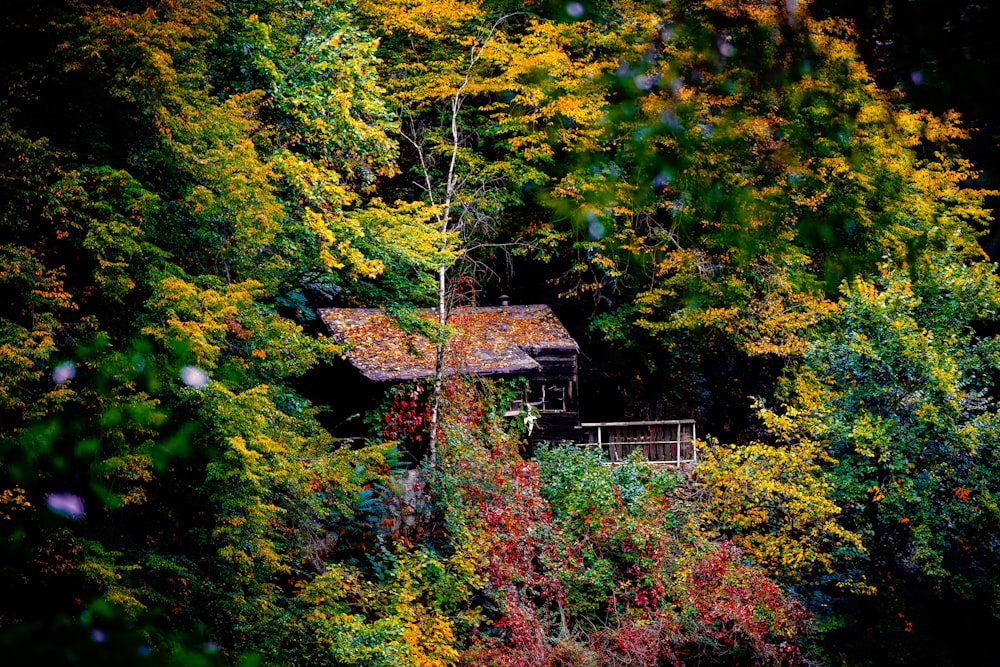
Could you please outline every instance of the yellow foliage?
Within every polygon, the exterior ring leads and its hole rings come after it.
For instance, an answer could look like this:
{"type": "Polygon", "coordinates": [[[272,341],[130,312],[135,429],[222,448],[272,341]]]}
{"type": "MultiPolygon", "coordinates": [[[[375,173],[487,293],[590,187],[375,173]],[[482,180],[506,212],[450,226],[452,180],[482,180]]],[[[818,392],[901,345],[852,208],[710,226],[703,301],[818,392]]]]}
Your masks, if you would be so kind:
{"type": "Polygon", "coordinates": [[[15,484],[12,488],[6,488],[0,491],[0,521],[9,521],[12,517],[12,512],[31,508],[31,504],[27,499],[24,490],[15,484]]]}
{"type": "Polygon", "coordinates": [[[823,476],[820,465],[825,456],[817,443],[806,441],[782,446],[754,443],[742,446],[724,445],[709,441],[703,449],[704,457],[694,474],[707,491],[707,501],[703,518],[705,528],[728,535],[751,560],[771,572],[796,580],[811,574],[834,572],[838,565],[834,559],[834,551],[843,545],[861,550],[860,538],[840,526],[837,521],[840,510],[831,500],[831,488],[823,476]]]}
{"type": "Polygon", "coordinates": [[[447,40],[458,30],[482,21],[485,17],[485,12],[478,2],[466,0],[444,0],[440,1],[414,0],[365,0],[359,3],[359,10],[378,21],[385,34],[392,35],[396,33],[428,40],[447,40]]]}
{"type": "Polygon", "coordinates": [[[260,293],[261,285],[255,281],[229,285],[221,290],[201,287],[179,277],[166,277],[159,282],[149,304],[164,313],[164,326],[148,326],[142,332],[168,344],[182,342],[187,345],[196,362],[205,369],[213,369],[223,348],[225,337],[230,327],[228,322],[241,316],[251,308],[255,296],[260,293]]]}
{"type": "Polygon", "coordinates": [[[451,620],[438,609],[420,605],[403,604],[397,607],[397,611],[404,619],[403,639],[408,649],[409,656],[416,667],[448,667],[457,663],[460,655],[456,647],[456,638],[451,620]]]}
{"type": "Polygon", "coordinates": [[[105,597],[130,617],[134,617],[146,609],[146,606],[140,599],[123,575],[140,570],[140,565],[133,563],[123,564],[119,562],[124,556],[121,552],[106,549],[97,543],[88,543],[83,556],[77,566],[77,570],[84,578],[104,592],[105,597]]]}
{"type": "Polygon", "coordinates": [[[794,21],[798,13],[805,11],[805,2],[792,3],[779,1],[761,2],[747,2],[743,0],[704,0],[705,7],[731,19],[741,19],[754,21],[764,28],[775,28],[788,21],[794,21]]]}

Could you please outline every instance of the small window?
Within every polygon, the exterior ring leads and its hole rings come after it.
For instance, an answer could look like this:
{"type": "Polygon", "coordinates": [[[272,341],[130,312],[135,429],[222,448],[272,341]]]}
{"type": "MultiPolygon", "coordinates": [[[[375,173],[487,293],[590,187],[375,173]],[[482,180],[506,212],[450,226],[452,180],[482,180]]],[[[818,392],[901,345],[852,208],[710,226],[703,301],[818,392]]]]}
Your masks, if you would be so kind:
{"type": "Polygon", "coordinates": [[[541,412],[566,412],[571,398],[570,382],[540,382],[534,381],[529,383],[528,392],[528,402],[541,412]]]}

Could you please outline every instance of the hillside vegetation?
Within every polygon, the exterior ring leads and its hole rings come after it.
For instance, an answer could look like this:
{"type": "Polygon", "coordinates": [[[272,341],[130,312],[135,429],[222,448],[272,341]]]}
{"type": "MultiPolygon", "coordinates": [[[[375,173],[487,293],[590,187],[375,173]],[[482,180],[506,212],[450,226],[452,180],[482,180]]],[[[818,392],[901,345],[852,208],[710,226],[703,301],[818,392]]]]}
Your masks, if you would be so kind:
{"type": "Polygon", "coordinates": [[[0,650],[25,664],[280,665],[364,667],[969,664],[1000,630],[1000,520],[998,278],[978,242],[992,216],[965,149],[974,141],[955,112],[934,114],[879,86],[858,54],[852,25],[813,17],[807,1],[607,0],[561,3],[490,0],[43,0],[3,8],[0,26],[0,650]],[[524,459],[525,423],[504,416],[517,384],[452,377],[395,390],[368,417],[372,437],[364,446],[336,441],[322,417],[328,399],[302,376],[344,355],[315,318],[318,307],[379,306],[443,350],[451,306],[494,302],[503,291],[520,303],[549,302],[581,343],[592,409],[621,417],[698,419],[703,461],[688,475],[637,460],[611,468],[583,449],[551,445],[524,459]],[[406,485],[399,441],[430,438],[417,495],[406,485]],[[413,309],[436,307],[437,324],[419,324],[413,309]]]}

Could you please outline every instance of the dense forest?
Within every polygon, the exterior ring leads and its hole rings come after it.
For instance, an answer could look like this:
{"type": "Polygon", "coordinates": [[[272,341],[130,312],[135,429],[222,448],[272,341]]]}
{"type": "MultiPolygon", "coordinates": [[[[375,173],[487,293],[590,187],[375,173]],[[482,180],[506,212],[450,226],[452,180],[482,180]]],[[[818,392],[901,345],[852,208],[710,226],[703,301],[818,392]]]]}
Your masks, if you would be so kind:
{"type": "Polygon", "coordinates": [[[725,665],[965,665],[989,654],[1000,625],[1000,331],[994,207],[1000,131],[984,91],[996,74],[995,9],[982,3],[698,0],[41,0],[3,5],[0,24],[0,652],[20,664],[458,667],[725,665]],[[444,375],[392,389],[365,417],[371,436],[363,443],[334,437],[336,365],[346,352],[320,325],[318,307],[381,307],[406,329],[447,349],[451,307],[496,303],[503,293],[517,303],[549,303],[581,344],[582,411],[596,419],[694,418],[699,425],[701,461],[685,472],[635,459],[610,467],[592,450],[550,442],[525,455],[526,421],[505,416],[518,382],[444,375]],[[400,448],[406,438],[431,442],[415,478],[400,448]]]}

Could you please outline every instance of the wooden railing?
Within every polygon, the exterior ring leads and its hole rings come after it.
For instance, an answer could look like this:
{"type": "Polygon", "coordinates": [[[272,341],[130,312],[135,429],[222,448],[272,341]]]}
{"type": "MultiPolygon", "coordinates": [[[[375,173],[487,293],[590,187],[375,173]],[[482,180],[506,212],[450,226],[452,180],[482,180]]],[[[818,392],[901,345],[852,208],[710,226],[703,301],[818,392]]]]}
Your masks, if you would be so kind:
{"type": "Polygon", "coordinates": [[[694,420],[669,420],[658,421],[581,423],[579,445],[603,448],[608,463],[619,463],[636,450],[640,450],[647,461],[675,465],[696,464],[698,457],[696,446],[696,425],[694,420]]]}

